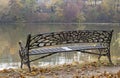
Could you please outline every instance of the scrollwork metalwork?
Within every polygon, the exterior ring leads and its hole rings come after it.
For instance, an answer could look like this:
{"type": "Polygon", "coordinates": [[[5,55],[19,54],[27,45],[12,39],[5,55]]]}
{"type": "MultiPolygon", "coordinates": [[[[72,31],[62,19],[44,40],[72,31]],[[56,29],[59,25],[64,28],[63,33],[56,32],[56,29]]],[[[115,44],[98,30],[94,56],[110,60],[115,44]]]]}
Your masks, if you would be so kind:
{"type": "Polygon", "coordinates": [[[87,30],[79,30],[77,31],[69,31],[57,32],[42,34],[37,35],[33,36],[31,36],[30,46],[28,47],[33,48],[34,48],[46,46],[57,45],[61,44],[76,43],[105,43],[102,45],[106,45],[110,43],[111,42],[111,38],[112,34],[111,31],[104,31],[96,30],[92,31],[91,29],[91,31],[87,30]]]}

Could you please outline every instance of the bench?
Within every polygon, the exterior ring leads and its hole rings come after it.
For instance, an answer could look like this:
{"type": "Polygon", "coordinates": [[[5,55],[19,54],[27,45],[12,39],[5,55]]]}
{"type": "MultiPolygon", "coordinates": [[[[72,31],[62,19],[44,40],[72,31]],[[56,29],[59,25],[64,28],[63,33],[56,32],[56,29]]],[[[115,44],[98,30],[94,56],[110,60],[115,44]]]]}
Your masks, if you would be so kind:
{"type": "Polygon", "coordinates": [[[44,33],[33,35],[30,34],[28,35],[25,47],[24,48],[21,42],[19,42],[20,48],[19,53],[21,60],[21,69],[23,65],[23,64],[27,65],[29,69],[30,72],[31,70],[30,63],[36,60],[41,59],[54,54],[56,53],[69,52],[73,52],[78,51],[83,53],[87,53],[91,54],[98,55],[98,60],[100,60],[101,56],[107,56],[110,63],[112,64],[110,50],[110,46],[112,35],[113,30],[75,30],[71,31],[64,31],[58,32],[44,33]],[[36,55],[41,55],[43,54],[47,54],[38,58],[30,59],[31,56],[36,55]]]}

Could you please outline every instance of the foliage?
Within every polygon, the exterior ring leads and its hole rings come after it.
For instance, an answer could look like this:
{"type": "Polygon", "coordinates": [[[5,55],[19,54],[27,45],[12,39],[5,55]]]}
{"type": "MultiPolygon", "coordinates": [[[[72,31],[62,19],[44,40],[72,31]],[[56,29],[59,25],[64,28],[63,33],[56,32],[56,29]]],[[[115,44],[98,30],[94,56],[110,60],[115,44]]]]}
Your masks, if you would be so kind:
{"type": "Polygon", "coordinates": [[[84,0],[86,1],[80,0],[50,0],[46,1],[42,0],[43,1],[39,0],[5,0],[7,1],[3,3],[5,4],[4,6],[0,4],[3,7],[0,7],[0,22],[119,22],[120,20],[120,8],[119,3],[120,5],[120,0],[102,0],[84,0]]]}

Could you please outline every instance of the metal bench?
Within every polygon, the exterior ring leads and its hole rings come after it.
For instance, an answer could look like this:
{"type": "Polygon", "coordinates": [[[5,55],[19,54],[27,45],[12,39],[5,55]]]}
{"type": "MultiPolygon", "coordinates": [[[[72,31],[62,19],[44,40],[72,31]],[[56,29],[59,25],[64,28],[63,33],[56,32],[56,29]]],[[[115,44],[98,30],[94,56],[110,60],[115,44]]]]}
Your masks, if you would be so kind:
{"type": "Polygon", "coordinates": [[[107,56],[110,63],[112,64],[110,52],[110,46],[112,35],[113,30],[76,30],[72,31],[65,31],[57,32],[45,33],[34,35],[29,34],[27,38],[26,46],[24,48],[21,42],[19,42],[20,48],[19,53],[21,60],[21,69],[24,63],[25,64],[28,66],[29,70],[30,72],[31,70],[30,63],[33,61],[52,55],[56,53],[69,52],[73,52],[78,51],[83,53],[87,53],[91,54],[98,55],[98,60],[100,60],[100,57],[103,56],[107,56]],[[44,55],[38,58],[32,59],[29,58],[34,55],[37,55],[41,54],[46,54],[48,55],[44,55]],[[97,51],[92,51],[94,50],[99,50],[97,51]]]}

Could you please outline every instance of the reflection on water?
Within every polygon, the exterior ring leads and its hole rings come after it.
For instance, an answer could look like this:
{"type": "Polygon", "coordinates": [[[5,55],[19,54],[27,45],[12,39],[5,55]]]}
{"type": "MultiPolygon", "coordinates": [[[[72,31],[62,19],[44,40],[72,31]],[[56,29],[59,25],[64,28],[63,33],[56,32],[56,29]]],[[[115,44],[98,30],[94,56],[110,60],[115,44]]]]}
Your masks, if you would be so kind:
{"type": "MultiPolygon", "coordinates": [[[[50,62],[48,61],[49,62],[45,61],[39,62],[38,63],[39,66],[50,65],[56,65],[68,63],[72,63],[74,61],[80,61],[78,62],[83,63],[85,60],[86,59],[87,62],[89,60],[90,62],[90,57],[88,60],[86,57],[84,60],[80,60],[80,56],[81,56],[83,55],[79,52],[75,53],[77,54],[74,54],[72,58],[67,58],[65,54],[61,55],[56,55],[55,58],[51,58],[50,62]]],[[[67,52],[67,54],[68,54],[68,53],[67,52]]]]}
{"type": "MultiPolygon", "coordinates": [[[[42,60],[39,60],[35,62],[30,63],[33,65],[31,66],[35,65],[41,67],[42,66],[57,65],[68,63],[72,63],[74,61],[79,61],[81,63],[93,61],[92,57],[91,59],[92,56],[88,54],[83,54],[80,52],[77,52],[73,53],[61,53],[54,55],[50,57],[48,57],[42,60]]],[[[11,61],[8,59],[4,60],[6,59],[2,59],[5,61],[3,62],[1,62],[0,65],[0,70],[5,69],[14,68],[12,69],[16,68],[20,68],[20,62],[15,62],[11,61]]]]}
{"type": "Polygon", "coordinates": [[[87,55],[80,53],[82,52],[77,52],[73,53],[72,54],[70,53],[62,53],[54,55],[55,56],[45,58],[44,61],[38,62],[40,64],[37,64],[41,66],[48,65],[55,65],[67,63],[72,63],[74,61],[80,61],[78,62],[82,63],[86,61],[91,61],[90,57],[92,57],[88,54],[85,54],[87,55]],[[83,57],[84,57],[84,58],[83,59],[83,57]],[[49,59],[49,60],[48,61],[48,59],[49,59]]]}
{"type": "MultiPolygon", "coordinates": [[[[75,30],[77,29],[82,30],[86,29],[93,30],[101,30],[106,29],[104,30],[109,30],[113,29],[114,31],[111,46],[111,50],[112,56],[118,56],[119,58],[120,54],[119,52],[120,50],[120,25],[118,24],[27,24],[21,23],[19,24],[5,24],[0,25],[0,68],[7,68],[8,66],[11,67],[18,67],[20,63],[19,64],[20,60],[18,53],[19,48],[18,43],[20,41],[22,41],[24,44],[25,45],[27,35],[30,33],[33,34],[49,32],[53,32],[69,30],[75,30]]],[[[51,56],[37,61],[32,64],[34,64],[39,66],[50,65],[54,65],[66,63],[71,63],[73,61],[77,61],[82,62],[94,60],[94,58],[97,58],[91,55],[85,54],[83,54],[79,52],[74,52],[76,53],[66,53],[56,54],[51,56]]]]}
{"type": "Polygon", "coordinates": [[[10,63],[0,63],[0,70],[12,68],[18,68],[20,66],[20,62],[12,62],[10,63]]]}

